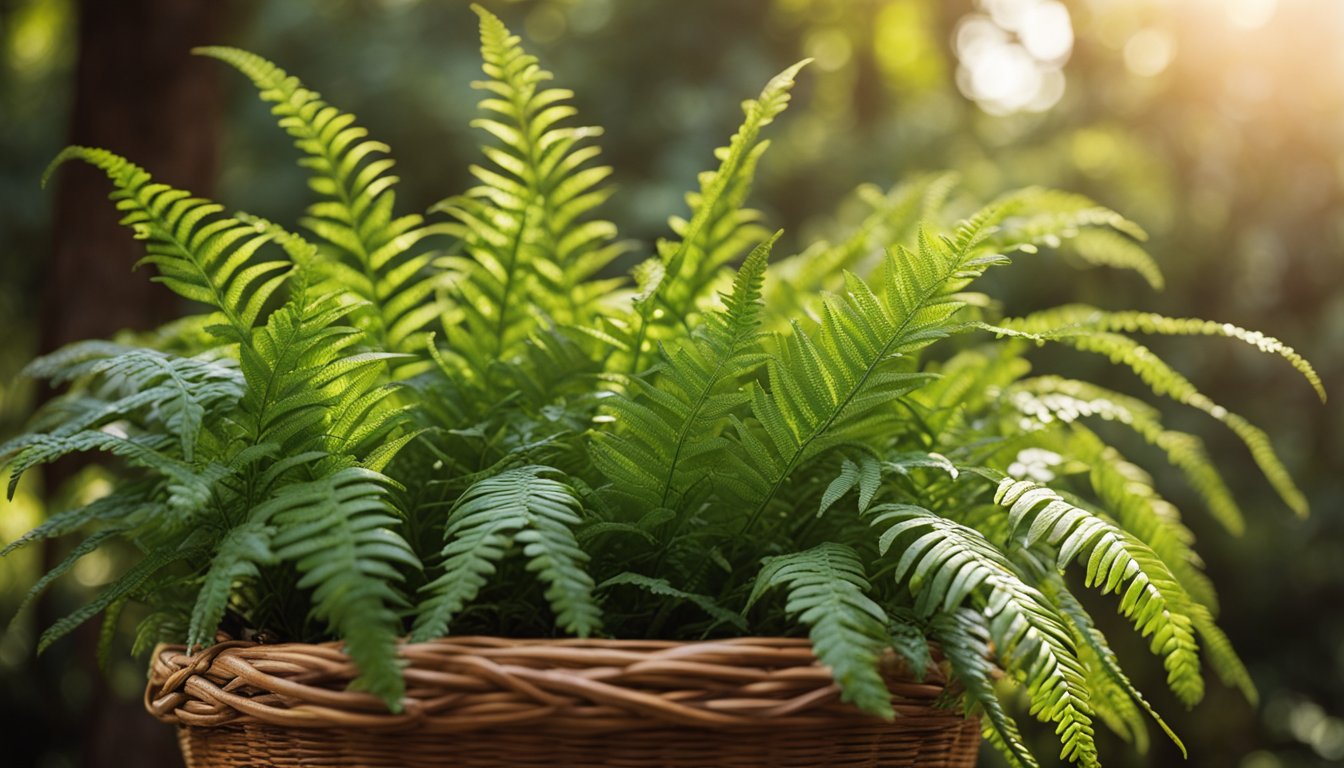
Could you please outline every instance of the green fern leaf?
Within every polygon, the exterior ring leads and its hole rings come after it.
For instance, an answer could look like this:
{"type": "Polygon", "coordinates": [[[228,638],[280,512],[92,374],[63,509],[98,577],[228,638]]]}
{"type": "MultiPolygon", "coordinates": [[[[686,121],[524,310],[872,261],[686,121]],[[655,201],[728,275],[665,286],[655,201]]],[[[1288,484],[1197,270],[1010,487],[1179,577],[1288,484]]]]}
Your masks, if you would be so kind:
{"type": "Polygon", "coordinates": [[[47,177],[62,163],[76,158],[103,170],[116,187],[111,197],[125,215],[121,222],[133,228],[138,238],[146,242],[146,255],[140,263],[153,265],[159,273],[152,279],[163,283],[183,297],[206,304],[221,313],[227,322],[226,338],[232,342],[246,339],[270,295],[286,280],[290,266],[284,261],[252,261],[253,254],[273,237],[269,233],[235,219],[219,216],[222,206],[152,181],[150,174],[121,157],[103,150],[71,145],[61,152],[48,168],[47,177]]]}
{"type": "MultiPolygon", "coordinates": [[[[398,524],[384,486],[390,481],[380,474],[358,467],[347,467],[310,481],[288,485],[251,512],[251,522],[258,526],[273,525],[276,531],[270,543],[275,558],[293,563],[301,575],[297,587],[312,590],[312,616],[329,624],[334,634],[344,640],[345,650],[361,671],[351,687],[373,693],[398,712],[404,687],[396,654],[396,641],[402,626],[396,609],[406,602],[394,585],[404,579],[398,567],[417,569],[420,563],[394,528],[398,524]]],[[[263,528],[240,529],[230,549],[232,562],[221,562],[217,579],[226,579],[231,571],[248,570],[243,561],[260,561],[266,555],[263,528]]],[[[207,605],[195,627],[198,641],[207,628],[214,603],[207,594],[207,605]]]]}
{"type": "Polygon", "coordinates": [[[419,606],[411,639],[422,641],[443,635],[456,615],[474,598],[511,547],[520,544],[529,570],[549,586],[545,594],[563,631],[585,637],[601,629],[600,612],[592,596],[595,584],[585,569],[588,557],[575,540],[573,529],[580,521],[581,505],[572,488],[552,477],[559,472],[546,466],[527,466],[506,470],[478,481],[457,500],[445,524],[442,574],[422,589],[426,596],[419,606]]]}
{"type": "Polygon", "coordinates": [[[1009,509],[1010,524],[1014,530],[1027,523],[1026,546],[1043,540],[1057,550],[1059,568],[1076,559],[1086,565],[1086,586],[1121,595],[1120,610],[1150,642],[1152,652],[1163,657],[1169,687],[1189,707],[1201,700],[1204,689],[1197,646],[1191,620],[1190,601],[1161,559],[1146,545],[1097,515],[1065,501],[1058,493],[1029,481],[1003,478],[996,491],[995,502],[1009,509]]]}
{"type": "Polygon", "coordinates": [[[951,611],[979,590],[985,592],[982,609],[989,623],[990,634],[1008,668],[1025,676],[1033,715],[1044,722],[1054,722],[1063,747],[1061,758],[1088,766],[1098,764],[1086,676],[1071,635],[1057,611],[1037,589],[1025,583],[998,549],[975,529],[947,520],[925,509],[905,504],[882,504],[870,510],[872,526],[886,526],[879,540],[879,552],[884,555],[901,539],[902,543],[893,576],[898,583],[905,582],[916,599],[916,612],[925,616],[951,611]]]}
{"type": "Polygon", "coordinates": [[[431,256],[411,252],[422,239],[442,232],[442,227],[426,226],[421,215],[394,216],[396,176],[389,174],[393,164],[386,145],[368,138],[366,129],[356,125],[354,116],[339,111],[274,64],[255,54],[228,47],[201,47],[193,52],[226,62],[254,81],[262,99],[275,104],[272,111],[306,157],[300,163],[311,171],[310,185],[321,199],[309,207],[304,225],[326,242],[333,253],[323,264],[332,285],[351,292],[367,303],[355,312],[355,318],[380,348],[393,352],[418,352],[426,342],[424,327],[440,313],[433,299],[440,282],[425,273],[431,256]]]}
{"type": "Polygon", "coordinates": [[[877,668],[878,657],[887,641],[886,613],[865,594],[871,589],[857,555],[850,547],[840,544],[826,543],[805,551],[767,559],[757,577],[748,607],[770,589],[783,586],[787,591],[786,613],[808,626],[814,652],[819,660],[831,668],[844,700],[851,702],[865,711],[890,719],[894,716],[890,693],[877,668]]]}
{"type": "Polygon", "coordinates": [[[935,613],[929,620],[929,628],[951,668],[952,675],[966,691],[968,715],[977,708],[987,716],[983,728],[987,739],[1014,768],[1034,768],[1039,765],[1024,744],[1016,722],[1006,711],[994,690],[993,683],[995,672],[993,665],[988,631],[981,616],[972,610],[963,608],[948,612],[935,613]]]}

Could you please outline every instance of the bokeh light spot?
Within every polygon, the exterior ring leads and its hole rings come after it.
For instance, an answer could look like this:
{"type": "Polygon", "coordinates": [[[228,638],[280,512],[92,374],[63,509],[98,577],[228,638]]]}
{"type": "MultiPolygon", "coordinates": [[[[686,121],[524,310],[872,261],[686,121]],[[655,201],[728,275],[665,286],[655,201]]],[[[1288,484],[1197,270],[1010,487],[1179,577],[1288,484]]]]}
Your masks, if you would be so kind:
{"type": "Polygon", "coordinates": [[[1170,64],[1175,54],[1175,42],[1168,32],[1155,28],[1145,28],[1131,36],[1124,46],[1123,54],[1126,67],[1134,74],[1144,77],[1153,77],[1165,71],[1170,64]]]}

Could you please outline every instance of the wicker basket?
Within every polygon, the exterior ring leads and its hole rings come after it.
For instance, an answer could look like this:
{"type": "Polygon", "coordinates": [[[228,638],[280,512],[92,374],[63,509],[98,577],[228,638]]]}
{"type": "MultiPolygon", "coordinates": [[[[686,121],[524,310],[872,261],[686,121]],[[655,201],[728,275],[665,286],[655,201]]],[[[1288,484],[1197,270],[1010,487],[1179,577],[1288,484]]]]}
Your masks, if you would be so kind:
{"type": "Polygon", "coordinates": [[[265,768],[288,766],[468,767],[565,766],[695,767],[838,766],[945,768],[973,766],[979,742],[978,723],[964,719],[959,710],[936,707],[944,685],[935,669],[924,683],[913,682],[892,656],[883,663],[898,717],[891,723],[866,715],[841,702],[828,670],[817,662],[806,639],[750,638],[694,643],[652,641],[515,640],[472,637],[402,646],[407,684],[404,712],[392,715],[374,696],[344,690],[356,672],[338,645],[221,643],[189,657],[181,646],[156,649],[145,707],[161,721],[176,724],[188,768],[265,768]]]}

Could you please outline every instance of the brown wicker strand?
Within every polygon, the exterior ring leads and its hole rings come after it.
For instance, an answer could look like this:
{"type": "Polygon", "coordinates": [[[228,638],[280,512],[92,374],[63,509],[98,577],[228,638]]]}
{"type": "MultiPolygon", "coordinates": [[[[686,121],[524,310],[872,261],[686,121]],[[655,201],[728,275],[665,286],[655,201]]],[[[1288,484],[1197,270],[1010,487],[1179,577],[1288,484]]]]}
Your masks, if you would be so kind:
{"type": "Polygon", "coordinates": [[[161,646],[154,655],[144,706],[159,720],[177,725],[188,768],[284,766],[612,766],[688,768],[692,766],[831,766],[965,768],[974,765],[979,740],[978,723],[940,705],[946,682],[935,668],[926,680],[914,681],[892,655],[883,662],[897,717],[888,723],[843,703],[828,670],[817,662],[806,639],[748,638],[692,643],[608,640],[517,640],[500,638],[460,637],[401,646],[408,689],[400,712],[389,712],[376,696],[345,690],[357,672],[337,643],[260,645],[230,640],[189,655],[183,647],[161,646]]]}

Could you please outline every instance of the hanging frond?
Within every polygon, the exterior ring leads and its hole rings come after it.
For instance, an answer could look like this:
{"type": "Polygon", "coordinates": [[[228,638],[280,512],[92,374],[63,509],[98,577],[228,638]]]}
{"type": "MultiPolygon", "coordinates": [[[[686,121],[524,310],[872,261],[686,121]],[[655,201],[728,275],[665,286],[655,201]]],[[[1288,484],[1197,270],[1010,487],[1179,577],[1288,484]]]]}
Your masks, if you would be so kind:
{"type": "Polygon", "coordinates": [[[1103,518],[1070,503],[1053,490],[1030,481],[1004,477],[996,488],[995,502],[1008,509],[1012,531],[1027,525],[1024,542],[1028,548],[1039,541],[1048,544],[1057,552],[1057,568],[1076,560],[1086,568],[1085,585],[1122,596],[1118,611],[1131,620],[1142,636],[1150,640],[1150,650],[1163,658],[1169,687],[1186,706],[1192,706],[1203,697],[1204,685],[1191,616],[1191,601],[1159,556],[1140,541],[1103,518]]]}
{"type": "Polygon", "coordinates": [[[1090,674],[1089,685],[1094,694],[1093,703],[1099,714],[1111,713],[1108,724],[1123,738],[1133,742],[1140,753],[1147,752],[1147,735],[1143,714],[1149,716],[1180,750],[1183,756],[1188,757],[1184,744],[1130,680],[1121,668],[1117,657],[1081,603],[1071,594],[1056,573],[1045,581],[1045,593],[1057,605],[1073,632],[1090,674]]]}
{"type": "Polygon", "coordinates": [[[1309,513],[1308,502],[1278,457],[1264,431],[1218,404],[1200,391],[1184,376],[1173,369],[1148,348],[1123,334],[1086,327],[1071,307],[1048,310],[1022,318],[1003,320],[999,326],[1011,332],[1029,333],[1042,338],[1061,342],[1079,350],[1104,355],[1114,363],[1128,367],[1156,394],[1168,397],[1195,408],[1224,423],[1246,445],[1259,468],[1287,505],[1301,517],[1309,513]]]}
{"type": "Polygon", "coordinates": [[[1054,722],[1063,747],[1061,758],[1087,766],[1098,765],[1086,676],[1072,636],[1057,611],[1037,589],[1024,582],[1000,550],[975,529],[951,521],[925,509],[906,504],[882,504],[870,510],[870,524],[884,529],[879,539],[879,552],[885,556],[900,539],[899,558],[893,573],[897,582],[906,584],[916,599],[916,611],[923,617],[954,610],[974,594],[979,595],[976,604],[984,614],[999,655],[1009,670],[1023,676],[1031,701],[1031,713],[1043,722],[1054,722]]]}
{"type": "Polygon", "coordinates": [[[556,478],[557,470],[541,466],[526,466],[506,470],[476,482],[457,500],[445,523],[440,576],[422,588],[425,596],[417,609],[412,639],[419,641],[443,635],[464,606],[474,599],[509,550],[520,544],[529,570],[548,586],[546,597],[562,630],[585,638],[601,628],[600,612],[592,595],[595,583],[583,567],[589,558],[576,542],[573,531],[580,521],[581,505],[572,489],[556,478]]]}
{"type": "Polygon", "coordinates": [[[1163,451],[1172,465],[1180,470],[1189,484],[1203,499],[1213,517],[1232,533],[1239,535],[1244,529],[1244,516],[1234,495],[1208,455],[1203,441],[1194,435],[1165,428],[1157,409],[1142,400],[1086,382],[1054,376],[1040,376],[1015,382],[1006,392],[1006,400],[1022,414],[1043,424],[1058,421],[1073,423],[1079,418],[1092,417],[1123,424],[1133,429],[1147,442],[1163,451]]]}
{"type": "Polygon", "coordinates": [[[960,608],[933,614],[928,622],[933,637],[950,666],[953,678],[965,689],[967,714],[982,712],[985,716],[983,731],[986,738],[1013,768],[1037,768],[1039,764],[1024,744],[1017,724],[1004,708],[994,689],[993,682],[995,673],[988,629],[981,615],[970,609],[960,608]]]}
{"type": "MultiPolygon", "coordinates": [[[[373,693],[397,711],[404,686],[396,656],[396,641],[401,632],[400,610],[407,602],[395,585],[404,578],[398,567],[419,568],[419,561],[395,529],[399,523],[387,495],[388,478],[365,468],[347,467],[310,481],[288,485],[250,512],[250,522],[257,526],[274,526],[275,532],[269,543],[276,559],[293,563],[301,576],[297,588],[312,590],[312,614],[344,640],[344,647],[361,672],[352,687],[373,693]]],[[[238,531],[234,563],[220,563],[225,572],[242,568],[242,562],[264,562],[267,557],[265,528],[257,527],[238,531]]],[[[205,620],[197,626],[198,632],[214,632],[205,620]]]]}
{"type": "Polygon", "coordinates": [[[766,592],[777,587],[784,587],[788,596],[784,612],[808,627],[813,650],[819,660],[831,668],[843,698],[868,712],[890,719],[894,716],[890,693],[877,668],[878,656],[887,644],[886,613],[867,594],[871,588],[857,553],[849,545],[824,543],[806,551],[768,558],[757,575],[748,608],[766,592]]]}
{"type": "Polygon", "coordinates": [[[1147,240],[1147,233],[1134,222],[1082,195],[1040,187],[1030,187],[1005,195],[997,201],[1008,213],[1000,230],[993,239],[1006,251],[1017,250],[1034,253],[1040,246],[1052,248],[1065,247],[1089,264],[1129,269],[1138,273],[1155,289],[1162,289],[1164,281],[1160,268],[1138,243],[1147,240]]]}

